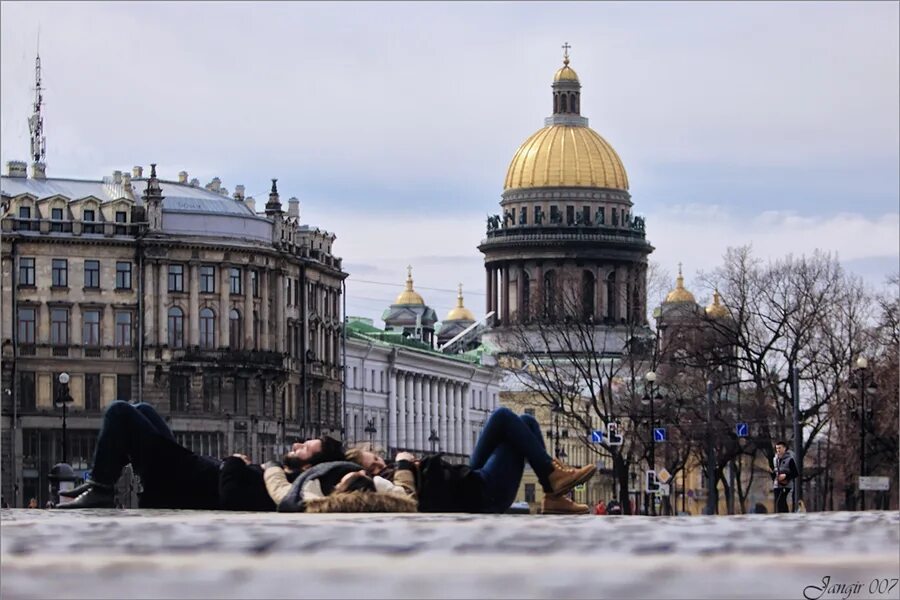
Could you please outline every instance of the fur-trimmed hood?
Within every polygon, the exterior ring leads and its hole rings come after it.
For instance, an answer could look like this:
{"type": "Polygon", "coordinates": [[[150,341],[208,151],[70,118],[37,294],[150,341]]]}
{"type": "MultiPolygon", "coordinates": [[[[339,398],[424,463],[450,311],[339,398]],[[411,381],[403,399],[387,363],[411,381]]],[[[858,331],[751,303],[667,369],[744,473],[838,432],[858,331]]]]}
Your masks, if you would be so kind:
{"type": "Polygon", "coordinates": [[[350,512],[356,513],[367,512],[377,512],[381,513],[396,512],[417,512],[417,504],[414,499],[395,493],[381,493],[360,491],[334,493],[322,498],[312,499],[306,502],[306,513],[327,513],[350,512]]]}

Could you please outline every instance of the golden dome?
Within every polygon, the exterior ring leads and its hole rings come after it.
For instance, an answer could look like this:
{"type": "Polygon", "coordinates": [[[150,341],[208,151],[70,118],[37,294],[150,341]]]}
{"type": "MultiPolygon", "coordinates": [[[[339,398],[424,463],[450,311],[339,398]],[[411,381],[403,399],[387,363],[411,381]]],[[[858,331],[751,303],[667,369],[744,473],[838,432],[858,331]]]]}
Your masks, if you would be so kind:
{"type": "Polygon", "coordinates": [[[396,305],[424,305],[425,303],[421,295],[414,291],[413,286],[413,281],[411,273],[412,267],[408,265],[408,276],[406,282],[406,287],[404,291],[399,294],[394,303],[396,305]]]}
{"type": "Polygon", "coordinates": [[[716,289],[713,296],[713,302],[705,308],[705,312],[708,317],[715,319],[728,317],[729,315],[728,309],[720,303],[720,295],[716,289]]]}
{"type": "Polygon", "coordinates": [[[463,306],[462,284],[460,283],[458,287],[458,291],[457,306],[450,310],[445,319],[445,321],[460,321],[462,320],[475,321],[475,315],[468,309],[463,306]]]}
{"type": "Polygon", "coordinates": [[[598,133],[586,126],[552,125],[540,129],[526,140],[517,150],[509,166],[504,184],[504,190],[541,187],[590,187],[628,190],[628,181],[624,166],[613,148],[598,133]]]}
{"type": "Polygon", "coordinates": [[[676,281],[676,287],[666,297],[665,302],[668,303],[689,302],[694,303],[696,302],[693,294],[684,288],[684,281],[681,268],[681,264],[679,262],[679,272],[676,281]]]}
{"type": "Polygon", "coordinates": [[[568,60],[566,60],[564,66],[558,69],[554,75],[553,82],[563,81],[579,81],[577,74],[572,68],[568,66],[568,60]]]}

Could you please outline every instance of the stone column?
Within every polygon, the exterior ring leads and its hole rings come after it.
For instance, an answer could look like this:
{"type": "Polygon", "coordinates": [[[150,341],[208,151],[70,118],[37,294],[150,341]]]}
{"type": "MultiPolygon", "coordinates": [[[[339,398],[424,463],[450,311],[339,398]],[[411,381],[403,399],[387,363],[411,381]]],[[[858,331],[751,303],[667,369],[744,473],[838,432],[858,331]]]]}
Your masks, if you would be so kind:
{"type": "Polygon", "coordinates": [[[510,293],[509,295],[510,280],[509,265],[502,266],[501,274],[502,296],[502,322],[504,326],[509,324],[510,309],[509,311],[510,293]]]}
{"type": "MultiPolygon", "coordinates": [[[[397,448],[397,410],[398,400],[397,396],[398,390],[397,379],[399,376],[393,368],[389,373],[388,380],[388,411],[386,423],[389,451],[392,452],[397,448]]],[[[392,456],[387,458],[394,458],[392,456]]]]}
{"type": "MultiPolygon", "coordinates": [[[[442,383],[439,379],[433,379],[432,381],[430,399],[431,413],[431,417],[429,421],[429,436],[432,430],[434,430],[435,434],[440,438],[439,427],[439,393],[442,383]]],[[[436,451],[440,445],[440,440],[439,440],[435,446],[436,451]]],[[[431,449],[431,445],[429,442],[429,449],[431,449]]]]}
{"type": "MultiPolygon", "coordinates": [[[[187,319],[189,326],[189,346],[199,346],[199,287],[198,264],[193,262],[189,266],[190,274],[189,301],[189,307],[187,315],[187,319]]],[[[163,292],[161,287],[160,292],[160,301],[163,305],[163,292]]],[[[164,327],[160,327],[160,336],[164,327]]],[[[159,269],[163,269],[162,264],[159,269]]]]}
{"type": "Polygon", "coordinates": [[[617,274],[616,288],[617,312],[617,319],[627,318],[627,297],[628,289],[630,285],[629,281],[631,274],[630,269],[622,267],[617,274]]]}
{"type": "Polygon", "coordinates": [[[413,395],[414,379],[414,374],[408,373],[406,378],[405,387],[406,419],[405,423],[406,441],[407,448],[414,449],[414,419],[415,415],[414,410],[414,399],[413,395]]]}
{"type": "Polygon", "coordinates": [[[229,311],[230,277],[230,271],[231,265],[223,264],[221,269],[220,278],[221,284],[219,292],[219,340],[218,347],[225,348],[230,347],[229,332],[229,311]]]}
{"type": "Polygon", "coordinates": [[[496,324],[499,318],[497,298],[497,292],[496,271],[493,267],[489,267],[489,290],[488,290],[490,301],[490,307],[489,311],[493,311],[495,314],[491,317],[490,322],[492,324],[496,324]]]}
{"type": "Polygon", "coordinates": [[[519,265],[517,275],[516,286],[517,284],[516,311],[516,321],[520,323],[524,322],[527,317],[524,313],[524,300],[526,292],[525,285],[525,266],[524,263],[519,265]]]}
{"type": "Polygon", "coordinates": [[[405,423],[407,418],[406,413],[406,373],[398,371],[397,376],[397,401],[398,409],[396,425],[397,448],[408,448],[405,423]]]}
{"type": "MultiPolygon", "coordinates": [[[[461,443],[460,452],[464,454],[470,454],[471,435],[469,429],[470,417],[469,413],[471,402],[467,401],[469,390],[469,386],[463,386],[462,397],[462,401],[460,407],[461,412],[460,419],[461,443]]],[[[486,403],[490,400],[486,398],[486,403]]]]}
{"type": "MultiPolygon", "coordinates": [[[[276,271],[275,300],[275,306],[276,310],[275,317],[276,336],[274,348],[277,352],[282,353],[285,351],[285,328],[286,324],[285,309],[285,295],[286,291],[285,286],[284,273],[280,270],[276,271]]],[[[316,357],[320,359],[321,355],[317,353],[316,357]]],[[[301,358],[305,361],[305,356],[301,358]]]]}
{"type": "Polygon", "coordinates": [[[535,294],[531,304],[534,308],[534,312],[537,317],[541,317],[544,313],[543,296],[543,267],[542,263],[538,262],[535,268],[535,294]]]}
{"type": "Polygon", "coordinates": [[[154,292],[154,272],[155,266],[150,260],[145,260],[144,265],[143,306],[144,334],[144,342],[145,346],[157,345],[157,340],[156,336],[157,332],[156,322],[158,314],[156,303],[158,296],[154,292]]]}
{"type": "Polygon", "coordinates": [[[486,285],[485,289],[486,291],[486,299],[485,312],[487,313],[492,310],[491,281],[491,269],[489,266],[485,266],[486,280],[486,285]]]}
{"type": "Polygon", "coordinates": [[[260,350],[271,350],[272,348],[269,332],[270,299],[270,282],[271,272],[263,267],[260,271],[261,299],[260,306],[260,340],[259,342],[260,350]]]}
{"type": "Polygon", "coordinates": [[[448,380],[442,380],[439,388],[438,409],[438,416],[437,427],[440,440],[439,445],[440,449],[446,450],[448,446],[447,429],[447,394],[450,384],[448,380]]]}
{"type": "Polygon", "coordinates": [[[424,448],[422,435],[423,423],[423,411],[424,403],[423,399],[424,375],[417,375],[414,381],[414,418],[415,446],[416,450],[420,451],[424,448]]]}
{"type": "Polygon", "coordinates": [[[448,411],[447,416],[447,440],[446,447],[448,452],[455,453],[456,449],[456,438],[455,419],[456,403],[458,384],[454,383],[450,387],[447,407],[448,411]]]}
{"type": "Polygon", "coordinates": [[[595,290],[595,321],[599,322],[605,317],[606,311],[606,293],[607,285],[606,281],[607,273],[606,269],[602,267],[595,267],[595,275],[597,283],[595,290]]]}
{"type": "MultiPolygon", "coordinates": [[[[70,327],[69,344],[81,345],[83,340],[83,332],[81,312],[81,307],[79,303],[73,301],[70,311],[70,327]]],[[[134,315],[133,320],[133,324],[136,323],[137,315],[134,315]]],[[[132,330],[136,332],[136,327],[132,330]]]]}
{"type": "Polygon", "coordinates": [[[431,402],[432,398],[431,377],[423,377],[422,380],[421,416],[422,414],[420,429],[422,433],[422,449],[426,449],[430,450],[430,444],[427,439],[430,435],[431,415],[431,402]]]}
{"type": "Polygon", "coordinates": [[[247,268],[244,275],[244,303],[242,315],[243,321],[243,334],[244,342],[241,346],[246,349],[253,349],[253,308],[252,283],[251,270],[247,268]]]}

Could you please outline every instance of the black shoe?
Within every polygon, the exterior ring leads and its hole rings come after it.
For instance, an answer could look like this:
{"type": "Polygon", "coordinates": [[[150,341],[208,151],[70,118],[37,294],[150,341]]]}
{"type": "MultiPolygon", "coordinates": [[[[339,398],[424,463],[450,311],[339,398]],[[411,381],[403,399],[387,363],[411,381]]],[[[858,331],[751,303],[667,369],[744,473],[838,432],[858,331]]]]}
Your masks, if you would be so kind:
{"type": "Polygon", "coordinates": [[[61,509],[110,508],[115,507],[113,490],[106,490],[92,485],[85,491],[76,498],[70,502],[59,504],[54,508],[61,509]]]}
{"type": "Polygon", "coordinates": [[[89,480],[84,483],[74,488],[68,490],[64,490],[59,492],[59,496],[64,497],[70,498],[74,498],[78,496],[87,491],[95,484],[89,480]]]}

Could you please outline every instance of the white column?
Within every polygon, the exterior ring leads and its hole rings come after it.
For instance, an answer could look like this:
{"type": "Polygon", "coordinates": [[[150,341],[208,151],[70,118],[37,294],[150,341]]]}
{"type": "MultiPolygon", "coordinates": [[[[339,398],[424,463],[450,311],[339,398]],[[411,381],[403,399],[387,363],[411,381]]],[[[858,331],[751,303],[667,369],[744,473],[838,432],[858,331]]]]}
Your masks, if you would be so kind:
{"type": "Polygon", "coordinates": [[[261,292],[260,307],[260,331],[259,350],[272,350],[269,334],[270,294],[270,271],[265,268],[261,268],[259,272],[261,292]]]}
{"type": "Polygon", "coordinates": [[[455,420],[458,390],[458,384],[453,383],[449,391],[448,403],[447,432],[447,447],[449,453],[456,453],[456,427],[455,420]]]}
{"type": "Polygon", "coordinates": [[[413,392],[414,376],[412,373],[407,373],[405,384],[405,395],[406,415],[405,424],[406,446],[409,450],[414,448],[414,404],[413,392]]]}
{"type": "Polygon", "coordinates": [[[251,271],[248,267],[244,273],[244,304],[242,314],[243,335],[244,341],[242,345],[244,349],[253,349],[253,307],[252,284],[251,271]]]}
{"type": "Polygon", "coordinates": [[[431,413],[431,377],[423,377],[422,388],[422,397],[421,401],[422,405],[421,416],[422,414],[420,430],[422,431],[422,448],[430,451],[431,445],[428,439],[430,435],[431,413]]]}
{"type": "Polygon", "coordinates": [[[144,280],[143,291],[144,313],[144,342],[145,346],[156,345],[157,341],[156,336],[156,320],[157,316],[156,303],[158,295],[154,293],[154,264],[149,261],[144,261],[144,280]]]}
{"type": "MultiPolygon", "coordinates": [[[[440,437],[439,432],[438,414],[439,394],[441,383],[439,379],[433,379],[431,385],[430,406],[429,433],[430,436],[432,429],[438,437],[440,437]]],[[[440,441],[434,446],[436,452],[440,444],[440,441]]],[[[429,443],[429,449],[431,449],[431,443],[429,443]]]]}
{"type": "MultiPolygon", "coordinates": [[[[283,353],[285,350],[285,328],[286,324],[285,309],[285,295],[286,291],[284,279],[284,274],[280,271],[276,271],[275,298],[275,302],[276,312],[275,316],[276,336],[274,346],[275,351],[283,353]]],[[[317,354],[317,359],[321,358],[321,354],[317,354]]],[[[316,348],[312,350],[316,353],[316,348]]],[[[300,358],[305,360],[305,356],[300,358]]]]}
{"type": "Polygon", "coordinates": [[[397,377],[397,381],[398,409],[396,431],[397,439],[397,447],[407,449],[408,447],[406,431],[406,421],[407,417],[406,408],[406,372],[398,372],[397,377]]]}
{"type": "MultiPolygon", "coordinates": [[[[469,414],[471,403],[466,401],[469,386],[463,387],[462,402],[460,407],[461,411],[461,419],[460,417],[462,435],[460,452],[464,454],[470,454],[471,437],[470,426],[470,414],[469,414]]],[[[490,401],[489,399],[485,399],[486,403],[490,401]]]]}
{"type": "Polygon", "coordinates": [[[439,445],[441,449],[446,450],[448,446],[447,419],[447,414],[448,392],[452,384],[448,380],[443,380],[439,388],[438,411],[438,426],[440,441],[439,445]]]}
{"type": "MultiPolygon", "coordinates": [[[[393,370],[389,372],[388,381],[388,413],[386,422],[387,432],[386,438],[388,441],[389,448],[397,448],[398,443],[397,436],[397,413],[398,407],[397,396],[399,387],[397,383],[398,374],[393,370]]],[[[393,455],[387,458],[393,459],[393,455]]],[[[385,435],[384,431],[381,435],[385,435]]]]}
{"type": "Polygon", "coordinates": [[[414,413],[415,419],[414,423],[415,439],[415,449],[420,452],[424,447],[422,437],[422,427],[423,417],[422,412],[424,404],[423,399],[423,375],[417,375],[414,381],[414,413]]]}
{"type": "Polygon", "coordinates": [[[456,453],[462,453],[463,451],[465,431],[463,429],[463,423],[462,421],[464,408],[467,402],[466,394],[468,390],[466,386],[461,385],[457,386],[458,392],[458,400],[456,404],[455,415],[455,427],[456,433],[455,437],[456,441],[456,453]]]}

